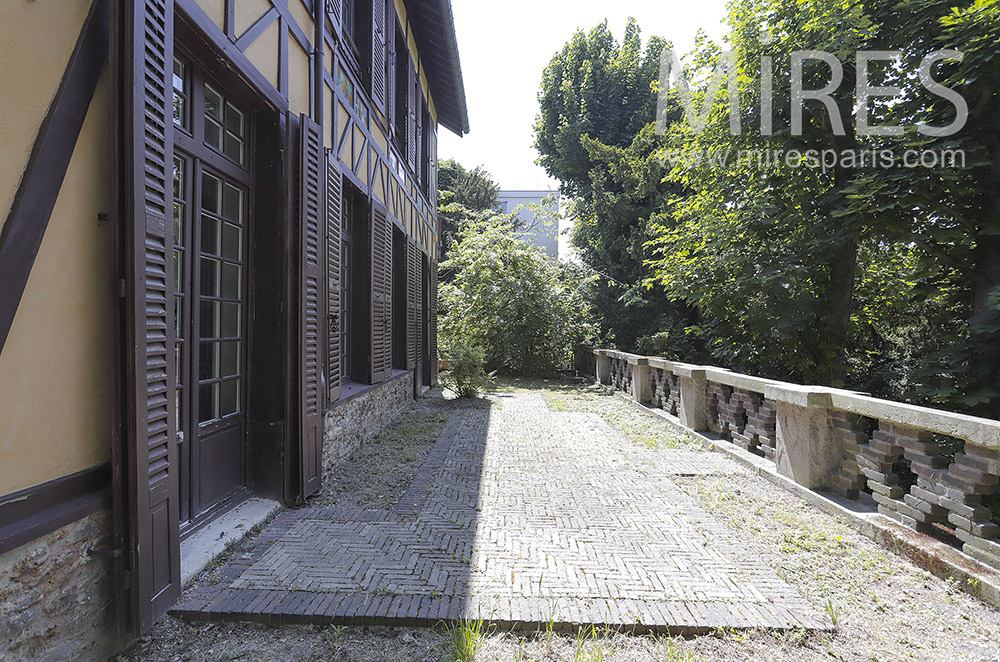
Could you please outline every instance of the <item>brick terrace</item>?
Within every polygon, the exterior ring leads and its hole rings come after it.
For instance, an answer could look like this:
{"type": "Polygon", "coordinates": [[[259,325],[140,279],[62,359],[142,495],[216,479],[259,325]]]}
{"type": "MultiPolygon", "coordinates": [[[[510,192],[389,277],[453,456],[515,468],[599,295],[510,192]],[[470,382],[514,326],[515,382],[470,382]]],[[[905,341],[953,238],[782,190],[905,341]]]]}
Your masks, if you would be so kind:
{"type": "Polygon", "coordinates": [[[326,623],[382,625],[432,625],[443,619],[482,618],[505,627],[536,628],[552,620],[556,629],[595,624],[640,631],[700,632],[718,627],[827,629],[831,624],[762,562],[742,552],[740,542],[672,482],[671,476],[723,475],[737,482],[748,476],[740,466],[717,454],[685,450],[649,449],[627,440],[595,414],[551,411],[538,393],[498,395],[492,407],[459,409],[453,414],[408,491],[391,512],[302,509],[285,511],[218,570],[221,580],[193,591],[172,612],[190,619],[244,620],[277,623],[326,623]]]}

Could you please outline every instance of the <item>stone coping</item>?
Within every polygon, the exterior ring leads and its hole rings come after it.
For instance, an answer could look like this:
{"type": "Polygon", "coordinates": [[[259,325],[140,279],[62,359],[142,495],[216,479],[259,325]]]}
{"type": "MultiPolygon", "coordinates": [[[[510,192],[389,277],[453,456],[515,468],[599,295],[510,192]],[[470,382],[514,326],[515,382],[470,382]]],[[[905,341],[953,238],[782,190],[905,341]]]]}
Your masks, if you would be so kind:
{"type": "Polygon", "coordinates": [[[609,349],[595,349],[597,355],[627,360],[633,365],[645,365],[669,371],[679,376],[705,380],[763,394],[766,399],[802,407],[840,410],[892,423],[930,431],[963,439],[969,443],[985,447],[1000,449],[1000,421],[956,413],[943,410],[874,398],[869,394],[821,386],[807,386],[750,376],[713,366],[701,366],[668,360],[661,357],[645,357],[609,349]]]}

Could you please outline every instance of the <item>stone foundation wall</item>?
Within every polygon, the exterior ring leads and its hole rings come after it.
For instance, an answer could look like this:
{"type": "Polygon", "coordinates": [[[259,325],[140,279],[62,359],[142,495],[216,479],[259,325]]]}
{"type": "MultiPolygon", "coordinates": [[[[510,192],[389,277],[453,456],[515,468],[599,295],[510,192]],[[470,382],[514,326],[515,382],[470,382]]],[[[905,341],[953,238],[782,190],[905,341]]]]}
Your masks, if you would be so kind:
{"type": "Polygon", "coordinates": [[[0,660],[29,660],[42,662],[70,660],[106,660],[123,647],[118,640],[113,621],[110,562],[107,558],[88,555],[90,549],[107,549],[110,538],[110,518],[107,512],[98,512],[25,545],[0,555],[0,660]]]}
{"type": "Polygon", "coordinates": [[[376,434],[404,408],[413,400],[413,372],[393,379],[335,407],[327,412],[325,419],[324,454],[324,466],[332,466],[342,461],[359,446],[361,441],[376,434]]]}

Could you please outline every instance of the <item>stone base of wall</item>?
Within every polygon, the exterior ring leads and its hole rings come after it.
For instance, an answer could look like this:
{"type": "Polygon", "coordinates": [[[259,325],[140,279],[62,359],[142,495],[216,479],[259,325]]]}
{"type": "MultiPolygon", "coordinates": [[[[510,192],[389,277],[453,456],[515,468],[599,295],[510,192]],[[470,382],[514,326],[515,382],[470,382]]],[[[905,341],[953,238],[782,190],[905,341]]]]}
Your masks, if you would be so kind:
{"type": "Polygon", "coordinates": [[[360,445],[361,441],[375,435],[413,400],[414,381],[412,371],[394,378],[332,408],[325,416],[324,459],[324,466],[333,466],[344,460],[360,445]]]}
{"type": "Polygon", "coordinates": [[[87,554],[90,549],[107,549],[110,539],[110,519],[107,512],[98,512],[25,545],[0,555],[0,660],[62,661],[67,660],[106,660],[124,646],[116,634],[111,592],[112,581],[109,558],[87,554]]]}

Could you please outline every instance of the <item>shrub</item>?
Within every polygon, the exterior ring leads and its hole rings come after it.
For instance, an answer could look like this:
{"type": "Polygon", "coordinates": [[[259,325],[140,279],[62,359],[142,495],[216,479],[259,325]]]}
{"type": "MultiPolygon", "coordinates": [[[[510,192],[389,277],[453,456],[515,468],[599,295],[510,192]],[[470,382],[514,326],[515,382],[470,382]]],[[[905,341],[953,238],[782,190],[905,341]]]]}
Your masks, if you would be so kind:
{"type": "Polygon", "coordinates": [[[464,345],[456,345],[441,353],[447,366],[446,370],[440,375],[440,379],[443,384],[461,397],[474,397],[490,382],[490,376],[485,371],[485,353],[481,348],[464,345]]]}

